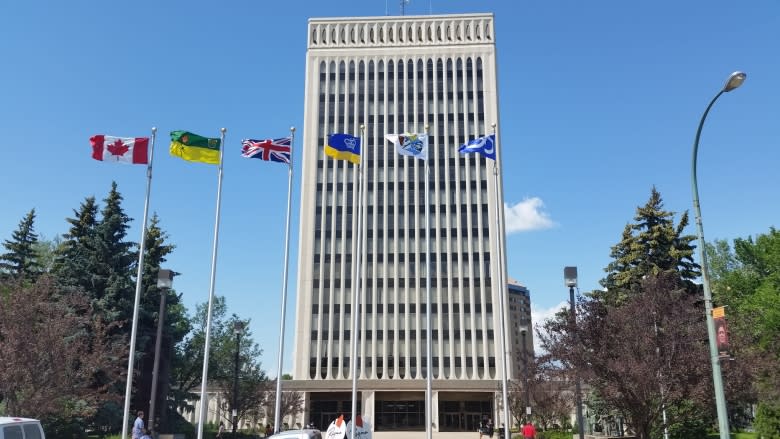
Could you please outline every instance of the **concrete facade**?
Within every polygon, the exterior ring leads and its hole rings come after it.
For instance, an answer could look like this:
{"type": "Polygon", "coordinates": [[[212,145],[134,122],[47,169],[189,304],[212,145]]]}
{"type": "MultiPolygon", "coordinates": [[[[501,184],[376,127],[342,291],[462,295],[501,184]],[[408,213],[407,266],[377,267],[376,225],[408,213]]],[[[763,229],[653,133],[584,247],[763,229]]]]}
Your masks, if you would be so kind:
{"type": "Polygon", "coordinates": [[[424,430],[424,405],[427,373],[433,373],[433,421],[435,431],[474,431],[481,416],[499,417],[496,401],[503,374],[499,305],[502,295],[498,272],[506,270],[497,248],[504,235],[496,210],[503,212],[500,146],[496,163],[477,154],[459,155],[458,147],[469,140],[492,133],[498,117],[495,39],[492,14],[311,19],[308,26],[303,140],[298,155],[302,164],[296,323],[293,378],[284,388],[306,393],[303,420],[323,428],[340,413],[350,413],[353,374],[358,373],[359,411],[379,431],[424,430]],[[363,200],[358,200],[358,167],[323,155],[323,146],[329,133],[362,134],[363,200]],[[385,134],[429,133],[429,204],[425,205],[425,161],[397,154],[385,134]],[[427,312],[432,316],[432,359],[427,358],[427,312]],[[362,236],[357,238],[359,205],[364,205],[362,236]],[[361,278],[359,306],[353,306],[353,289],[361,278]],[[360,256],[363,273],[352,273],[360,256]],[[352,358],[352,345],[358,341],[358,358],[352,358]],[[430,244],[430,267],[425,263],[428,240],[430,244]],[[351,328],[357,315],[359,328],[356,335],[351,328]],[[427,310],[427,288],[433,297],[427,310]],[[430,227],[426,227],[426,210],[430,217],[430,227]],[[363,252],[356,249],[362,239],[363,252]]]}

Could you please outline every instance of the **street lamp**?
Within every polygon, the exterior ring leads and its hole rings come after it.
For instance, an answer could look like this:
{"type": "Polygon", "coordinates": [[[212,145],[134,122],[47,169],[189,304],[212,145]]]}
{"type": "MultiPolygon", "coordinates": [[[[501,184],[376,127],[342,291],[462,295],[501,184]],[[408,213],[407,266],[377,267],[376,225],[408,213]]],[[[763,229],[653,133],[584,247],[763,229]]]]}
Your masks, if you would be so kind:
{"type": "Polygon", "coordinates": [[[156,338],[151,391],[149,415],[148,421],[150,430],[156,432],[155,410],[157,395],[157,387],[159,371],[159,364],[161,344],[167,293],[171,289],[174,273],[172,270],[164,269],[158,269],[157,287],[160,294],[160,303],[158,317],[158,322],[156,338]]]}
{"type": "Polygon", "coordinates": [[[530,391],[528,385],[528,366],[527,355],[526,334],[528,330],[528,326],[521,326],[520,330],[522,337],[523,368],[524,380],[525,402],[525,413],[527,417],[531,415],[530,398],[530,391]]]}
{"type": "MultiPolygon", "coordinates": [[[[564,275],[565,285],[569,287],[570,299],[570,310],[573,330],[576,331],[576,316],[575,297],[574,290],[577,285],[577,266],[564,267],[564,275]]],[[[579,439],[584,439],[584,431],[582,407],[582,403],[580,383],[578,373],[575,366],[575,386],[576,412],[578,427],[579,439]]]]}
{"type": "Polygon", "coordinates": [[[235,364],[234,375],[233,403],[232,414],[232,429],[233,437],[236,438],[238,415],[238,385],[239,363],[240,343],[240,339],[244,329],[244,322],[238,320],[234,322],[233,329],[236,336],[235,364]]]}
{"type": "Polygon", "coordinates": [[[712,369],[720,438],[729,439],[729,430],[727,410],[717,346],[714,320],[712,314],[712,296],[709,283],[709,277],[707,260],[697,185],[697,156],[700,137],[704,122],[710,110],[716,101],[723,93],[732,91],[740,86],[744,81],[746,77],[745,73],[737,71],[731,74],[724,86],[710,102],[702,116],[697,130],[693,146],[692,165],[692,183],[693,201],[697,230],[702,271],[702,280],[705,303],[705,311],[712,369]]]}

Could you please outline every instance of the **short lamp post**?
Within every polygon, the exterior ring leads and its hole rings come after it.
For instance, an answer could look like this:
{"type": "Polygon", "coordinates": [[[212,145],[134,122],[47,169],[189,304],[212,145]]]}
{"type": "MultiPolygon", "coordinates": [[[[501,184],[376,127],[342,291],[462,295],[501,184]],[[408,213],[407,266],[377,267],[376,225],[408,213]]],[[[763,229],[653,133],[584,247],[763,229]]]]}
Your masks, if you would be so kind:
{"type": "Polygon", "coordinates": [[[156,415],[155,410],[156,406],[160,356],[162,335],[162,331],[164,320],[167,292],[171,289],[174,273],[172,270],[164,269],[158,269],[157,287],[160,294],[160,300],[155,348],[150,401],[149,417],[148,420],[150,430],[156,432],[156,415]]]}
{"type": "Polygon", "coordinates": [[[531,414],[530,397],[530,393],[528,377],[528,353],[526,341],[526,335],[528,330],[528,326],[521,326],[520,330],[522,338],[523,369],[524,388],[525,398],[525,415],[529,418],[531,414]]]}
{"type": "Polygon", "coordinates": [[[236,337],[236,341],[234,379],[232,413],[232,429],[233,437],[235,438],[237,434],[238,410],[238,385],[239,365],[240,343],[240,338],[244,331],[244,322],[238,320],[234,322],[233,330],[236,337]]]}
{"type": "MultiPolygon", "coordinates": [[[[564,268],[564,275],[565,285],[569,288],[571,317],[574,332],[577,332],[576,317],[575,295],[574,291],[577,286],[577,267],[570,266],[564,268]]],[[[584,432],[581,391],[579,375],[575,367],[575,386],[576,414],[577,418],[579,439],[584,439],[584,432]]]]}
{"type": "Polygon", "coordinates": [[[746,74],[738,71],[731,74],[724,86],[710,102],[702,116],[697,130],[693,147],[692,168],[692,184],[693,200],[699,245],[699,252],[701,261],[703,290],[705,303],[705,309],[715,396],[720,439],[729,439],[729,431],[728,416],[718,353],[714,320],[712,314],[712,296],[709,281],[708,267],[703,230],[697,183],[697,156],[700,137],[705,120],[710,110],[719,97],[725,92],[729,92],[739,87],[745,80],[746,74]]]}

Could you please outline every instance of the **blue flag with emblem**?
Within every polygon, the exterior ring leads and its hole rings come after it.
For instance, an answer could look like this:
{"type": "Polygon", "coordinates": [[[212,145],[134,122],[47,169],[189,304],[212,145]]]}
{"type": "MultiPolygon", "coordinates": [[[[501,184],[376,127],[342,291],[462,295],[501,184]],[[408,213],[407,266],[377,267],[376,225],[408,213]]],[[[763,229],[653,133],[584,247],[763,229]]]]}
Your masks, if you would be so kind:
{"type": "Polygon", "coordinates": [[[484,156],[493,160],[496,160],[495,140],[495,133],[490,135],[476,138],[460,146],[459,152],[464,154],[474,152],[476,152],[484,156]]]}
{"type": "Polygon", "coordinates": [[[360,164],[360,156],[361,146],[360,138],[347,134],[335,133],[329,135],[324,150],[325,154],[339,160],[346,160],[356,164],[360,164]]]}

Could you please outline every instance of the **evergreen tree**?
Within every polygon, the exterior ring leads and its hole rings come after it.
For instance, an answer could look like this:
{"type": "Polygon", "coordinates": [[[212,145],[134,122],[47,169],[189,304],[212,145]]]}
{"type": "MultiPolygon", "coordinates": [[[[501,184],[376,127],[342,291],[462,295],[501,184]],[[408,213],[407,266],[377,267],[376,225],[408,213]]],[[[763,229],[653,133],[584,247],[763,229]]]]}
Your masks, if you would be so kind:
{"type": "Polygon", "coordinates": [[[65,219],[70,225],[69,231],[63,235],[63,239],[56,251],[53,266],[53,271],[59,282],[68,289],[72,290],[77,289],[84,292],[89,291],[92,287],[90,272],[91,268],[89,264],[94,247],[95,233],[97,225],[97,207],[94,197],[88,197],[81,204],[78,210],[74,210],[74,217],[65,219]]]}
{"type": "Polygon", "coordinates": [[[122,321],[126,323],[131,322],[134,300],[135,283],[132,278],[138,253],[132,251],[134,243],[125,241],[130,219],[124,212],[121,203],[123,198],[117,189],[117,184],[112,181],[112,187],[105,201],[105,205],[101,212],[101,218],[95,229],[94,252],[90,255],[89,266],[94,268],[90,273],[92,288],[87,292],[91,293],[93,303],[106,321],[122,321]]]}
{"type": "Polygon", "coordinates": [[[19,277],[30,280],[34,280],[41,274],[41,268],[38,259],[36,248],[38,241],[38,236],[34,230],[35,209],[32,209],[19,224],[18,229],[13,232],[10,240],[5,240],[3,244],[8,253],[0,255],[0,274],[4,277],[19,277]]]}
{"type": "Polygon", "coordinates": [[[689,220],[687,212],[683,213],[678,224],[674,225],[674,213],[663,209],[663,203],[660,193],[653,187],[648,201],[644,206],[638,207],[633,224],[627,224],[623,232],[621,241],[613,247],[610,255],[613,260],[605,269],[607,276],[600,282],[607,291],[594,291],[592,295],[611,304],[618,305],[625,302],[627,298],[639,294],[642,279],[648,276],[669,272],[677,273],[682,280],[688,281],[688,291],[699,291],[690,281],[699,277],[699,266],[693,260],[695,236],[683,234],[689,220]]]}
{"type": "MultiPolygon", "coordinates": [[[[147,226],[141,299],[136,347],[139,372],[133,406],[146,410],[149,414],[147,405],[150,401],[156,339],[156,330],[158,322],[161,290],[157,288],[157,279],[159,270],[169,254],[174,250],[175,246],[167,243],[168,235],[159,226],[159,218],[155,213],[147,226]]],[[[159,372],[155,418],[159,419],[158,431],[171,431],[167,421],[170,408],[165,406],[170,385],[170,372],[174,348],[189,332],[189,321],[186,315],[186,310],[181,302],[181,296],[173,290],[168,290],[165,297],[166,303],[164,316],[159,365],[159,372]]],[[[151,417],[148,422],[151,426],[151,417]]]]}

